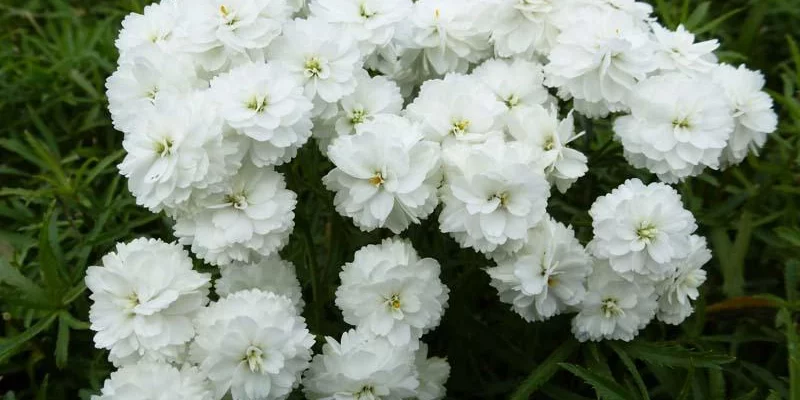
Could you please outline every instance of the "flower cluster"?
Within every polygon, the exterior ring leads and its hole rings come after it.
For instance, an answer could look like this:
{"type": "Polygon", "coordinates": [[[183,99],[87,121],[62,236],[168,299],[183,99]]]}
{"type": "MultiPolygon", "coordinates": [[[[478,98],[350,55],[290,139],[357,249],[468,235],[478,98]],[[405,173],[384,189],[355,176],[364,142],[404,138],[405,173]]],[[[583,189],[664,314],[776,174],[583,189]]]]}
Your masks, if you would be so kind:
{"type": "Polygon", "coordinates": [[[527,321],[542,321],[562,313],[575,313],[571,329],[578,340],[631,339],[653,319],[677,325],[690,315],[711,254],[673,184],[706,171],[734,166],[763,147],[778,123],[761,73],[717,61],[717,40],[699,42],[683,25],[674,30],[659,25],[647,4],[631,0],[163,0],[125,18],[117,42],[119,66],[106,82],[110,114],[127,153],[119,168],[138,204],[172,219],[176,244],[141,238],[121,245],[88,271],[86,280],[93,302],[90,317],[96,343],[118,367],[97,398],[285,399],[300,384],[309,399],[441,399],[450,367],[444,359],[429,357],[420,337],[440,324],[449,298],[436,260],[419,257],[409,241],[398,237],[362,248],[342,270],[335,302],[352,328],[338,340],[328,337],[321,353],[311,359],[314,340],[303,319],[302,289],[293,265],[278,256],[292,234],[297,197],[280,171],[311,138],[333,165],[321,182],[333,193],[335,210],[365,232],[385,228],[398,235],[429,217],[461,246],[481,253],[494,265],[486,270],[501,300],[527,321]],[[564,194],[589,171],[590,138],[580,128],[613,114],[613,139],[621,144],[627,162],[655,174],[660,182],[646,184],[633,178],[594,202],[591,208],[593,239],[584,247],[573,229],[546,213],[552,191],[564,194]],[[197,258],[220,269],[210,298],[211,274],[195,272],[185,244],[197,258]]]}
{"type": "Polygon", "coordinates": [[[304,391],[309,399],[366,399],[370,398],[405,399],[441,399],[445,395],[444,384],[449,375],[449,363],[437,357],[428,358],[426,345],[419,340],[424,333],[438,326],[447,305],[449,290],[439,279],[440,266],[437,261],[429,258],[421,259],[408,240],[393,238],[384,240],[381,244],[365,246],[356,252],[353,262],[346,264],[340,274],[341,284],[336,292],[336,305],[342,310],[345,321],[357,327],[344,333],[340,341],[327,337],[322,354],[316,355],[304,379],[304,391]]]}

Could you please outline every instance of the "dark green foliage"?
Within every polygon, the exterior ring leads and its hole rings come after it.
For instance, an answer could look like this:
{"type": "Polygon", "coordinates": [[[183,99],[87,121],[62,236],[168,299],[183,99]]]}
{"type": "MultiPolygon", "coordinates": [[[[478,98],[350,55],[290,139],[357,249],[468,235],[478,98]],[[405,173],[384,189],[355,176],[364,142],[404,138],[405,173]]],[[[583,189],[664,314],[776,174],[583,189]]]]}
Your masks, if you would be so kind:
{"type": "MultiPolygon", "coordinates": [[[[763,70],[781,116],[781,125],[759,157],[749,157],[743,165],[723,172],[711,171],[678,187],[688,208],[694,213],[714,252],[702,298],[696,304],[697,312],[680,328],[654,323],[633,343],[578,344],[571,338],[568,316],[557,317],[546,323],[528,324],[500,304],[482,269],[488,264],[480,255],[462,249],[436,230],[435,217],[406,233],[421,254],[441,261],[444,281],[451,289],[450,307],[440,327],[426,338],[434,355],[447,356],[453,368],[448,387],[451,399],[549,398],[556,399],[800,399],[800,338],[796,314],[800,306],[797,283],[800,272],[800,91],[800,4],[795,0],[654,0],[656,11],[670,28],[682,21],[703,38],[720,37],[722,60],[763,70]]],[[[0,2],[0,313],[0,399],[89,399],[111,370],[105,353],[94,349],[88,325],[88,294],[83,283],[84,271],[117,243],[145,235],[171,240],[170,221],[136,206],[115,166],[122,159],[121,134],[111,128],[104,95],[104,80],[115,68],[114,40],[122,17],[130,11],[140,11],[144,4],[135,0],[7,0],[0,2]]],[[[297,227],[283,255],[297,265],[308,305],[304,314],[315,334],[337,336],[346,328],[333,302],[339,269],[359,246],[390,236],[388,232],[364,234],[333,211],[332,196],[319,182],[330,166],[311,143],[290,166],[283,167],[291,189],[298,191],[297,227]]],[[[573,225],[584,243],[592,233],[587,208],[599,196],[633,175],[652,181],[652,176],[625,165],[619,145],[611,141],[608,123],[595,123],[582,145],[590,156],[591,172],[566,194],[551,199],[550,212],[559,220],[573,225]]]]}

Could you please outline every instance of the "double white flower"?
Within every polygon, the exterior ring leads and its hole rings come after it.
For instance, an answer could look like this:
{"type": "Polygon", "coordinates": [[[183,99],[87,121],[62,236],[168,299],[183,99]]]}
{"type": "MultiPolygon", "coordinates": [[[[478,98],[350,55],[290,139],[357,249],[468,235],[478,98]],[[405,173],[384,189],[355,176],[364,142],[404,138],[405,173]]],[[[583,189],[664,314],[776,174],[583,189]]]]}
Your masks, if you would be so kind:
{"type": "Polygon", "coordinates": [[[412,223],[417,223],[432,213],[438,203],[436,192],[440,179],[440,152],[438,144],[424,139],[417,126],[406,119],[395,115],[378,115],[371,121],[358,125],[356,135],[337,137],[328,149],[329,157],[336,167],[324,177],[323,181],[328,189],[337,192],[334,201],[338,213],[352,218],[356,225],[366,231],[385,227],[396,233],[403,231],[412,223]]]}
{"type": "Polygon", "coordinates": [[[126,244],[117,243],[116,250],[103,257],[101,266],[88,267],[85,283],[90,290],[92,303],[89,314],[91,329],[95,331],[94,341],[97,347],[110,350],[109,359],[117,365],[129,364],[140,359],[174,362],[182,360],[185,345],[196,335],[192,320],[208,301],[210,275],[195,272],[188,254],[180,245],[164,243],[158,240],[141,238],[126,244]]]}
{"type": "Polygon", "coordinates": [[[371,334],[386,337],[392,345],[414,346],[422,334],[436,327],[439,323],[447,303],[449,290],[439,279],[440,266],[436,260],[430,258],[420,259],[410,242],[396,238],[384,240],[380,245],[365,246],[355,253],[353,262],[346,264],[340,274],[341,284],[336,292],[336,304],[342,310],[345,321],[371,334]]]}
{"type": "Polygon", "coordinates": [[[443,208],[439,217],[440,231],[450,234],[464,247],[471,247],[483,253],[511,253],[520,249],[527,239],[527,232],[544,218],[547,201],[550,194],[550,189],[543,173],[533,162],[532,152],[524,146],[518,146],[496,137],[478,145],[463,145],[451,146],[446,152],[446,179],[442,191],[443,208]]]}

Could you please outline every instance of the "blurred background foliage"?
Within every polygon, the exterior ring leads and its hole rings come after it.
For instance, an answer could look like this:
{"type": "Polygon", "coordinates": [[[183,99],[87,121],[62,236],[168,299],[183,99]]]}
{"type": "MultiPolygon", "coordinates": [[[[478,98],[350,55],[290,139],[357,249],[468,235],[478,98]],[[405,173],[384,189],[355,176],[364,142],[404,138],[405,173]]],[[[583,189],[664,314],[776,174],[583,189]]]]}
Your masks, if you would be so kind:
{"type": "MultiPolygon", "coordinates": [[[[695,215],[715,254],[695,315],[679,328],[653,323],[632,343],[579,344],[570,338],[569,316],[529,325],[499,302],[483,270],[488,262],[438,233],[435,216],[406,232],[421,254],[441,261],[444,281],[451,289],[450,307],[440,327],[424,338],[434,355],[448,357],[453,370],[447,386],[451,399],[713,399],[800,399],[800,338],[797,321],[800,262],[800,47],[800,3],[796,0],[652,0],[661,22],[673,28],[682,22],[703,39],[720,38],[722,60],[764,71],[782,123],[759,157],[749,157],[743,165],[722,172],[711,171],[678,186],[686,205],[695,215]]],[[[141,11],[146,2],[131,0],[5,0],[0,3],[0,313],[0,399],[89,399],[111,371],[105,352],[94,349],[88,325],[88,295],[83,280],[85,270],[118,242],[146,235],[171,240],[170,221],[136,206],[115,166],[122,159],[121,134],[113,130],[106,108],[104,80],[115,69],[116,53],[113,43],[124,14],[141,11]]],[[[388,232],[362,233],[333,211],[332,198],[319,181],[331,167],[311,143],[302,150],[297,160],[282,169],[299,198],[295,232],[283,255],[297,265],[307,304],[305,315],[314,334],[337,336],[346,328],[332,302],[340,268],[361,245],[378,242],[388,232]]],[[[587,210],[594,199],[634,175],[648,181],[654,178],[626,165],[606,123],[582,124],[590,132],[580,146],[590,155],[591,172],[566,194],[553,197],[549,209],[558,220],[572,224],[585,244],[592,232],[587,210]]]]}

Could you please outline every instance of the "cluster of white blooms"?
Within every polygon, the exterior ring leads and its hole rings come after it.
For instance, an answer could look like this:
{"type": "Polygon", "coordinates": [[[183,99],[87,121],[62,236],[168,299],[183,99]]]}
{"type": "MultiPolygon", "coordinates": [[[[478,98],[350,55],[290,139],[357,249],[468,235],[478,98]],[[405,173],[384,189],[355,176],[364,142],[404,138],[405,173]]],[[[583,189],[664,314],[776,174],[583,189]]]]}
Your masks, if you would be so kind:
{"type": "Polygon", "coordinates": [[[163,0],[125,18],[117,42],[119,66],[106,83],[111,119],[122,133],[126,156],[119,166],[138,205],[172,218],[176,244],[140,239],[120,245],[87,273],[86,283],[92,293],[91,323],[96,343],[118,367],[98,398],[284,399],[302,383],[309,399],[441,399],[450,367],[445,360],[429,356],[421,337],[441,322],[450,292],[441,280],[439,262],[419,257],[409,242],[398,237],[362,248],[342,270],[335,302],[352,329],[338,341],[330,338],[312,362],[312,338],[302,317],[302,289],[293,265],[278,256],[293,232],[296,198],[277,167],[290,162],[311,138],[333,165],[321,181],[334,195],[335,210],[365,232],[385,228],[397,235],[430,217],[461,246],[484,254],[495,266],[486,269],[501,300],[527,321],[541,321],[563,313],[574,313],[573,332],[579,340],[631,339],[653,319],[679,325],[691,312],[711,254],[673,184],[708,170],[734,166],[762,148],[778,122],[761,73],[718,62],[716,40],[699,42],[683,25],[673,31],[658,24],[648,4],[633,0],[163,0]],[[589,171],[590,138],[575,126],[614,114],[612,139],[621,143],[627,162],[655,174],[661,182],[627,181],[591,206],[593,240],[584,248],[573,230],[546,213],[552,191],[564,194],[589,171]],[[196,272],[183,244],[205,263],[219,267],[221,277],[213,283],[217,297],[208,298],[212,275],[196,272]]]}
{"type": "Polygon", "coordinates": [[[341,309],[345,321],[357,327],[344,333],[340,342],[328,336],[322,354],[315,356],[304,380],[304,390],[308,399],[425,399],[432,400],[444,398],[445,393],[444,384],[449,375],[449,365],[444,359],[427,357],[427,347],[420,339],[422,335],[439,325],[447,304],[449,290],[440,280],[440,266],[436,260],[429,258],[421,259],[409,241],[392,237],[377,245],[368,245],[357,251],[352,262],[345,265],[340,275],[341,283],[336,292],[336,305],[341,309]]]}

